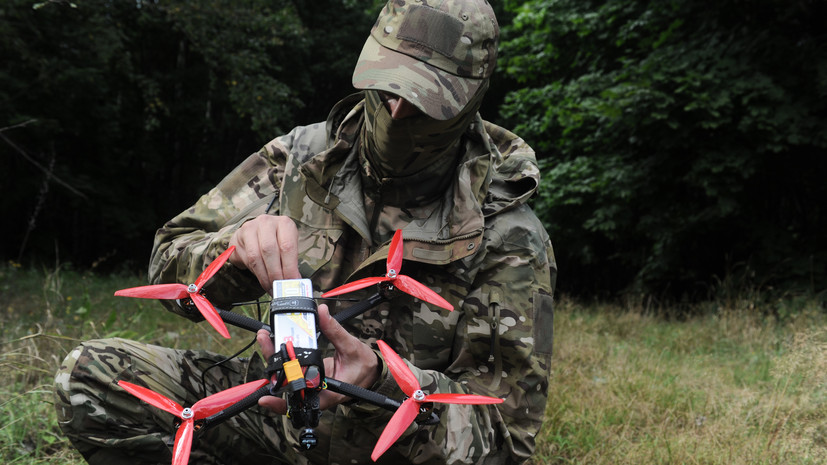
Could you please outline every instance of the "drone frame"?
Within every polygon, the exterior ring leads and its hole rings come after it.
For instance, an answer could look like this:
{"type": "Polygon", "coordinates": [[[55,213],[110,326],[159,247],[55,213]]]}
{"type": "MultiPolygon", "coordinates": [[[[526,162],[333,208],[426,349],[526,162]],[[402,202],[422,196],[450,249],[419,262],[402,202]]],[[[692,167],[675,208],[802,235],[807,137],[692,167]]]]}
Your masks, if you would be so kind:
{"type": "MultiPolygon", "coordinates": [[[[425,394],[414,375],[400,356],[380,339],[377,344],[393,377],[407,397],[400,401],[362,387],[324,376],[324,365],[318,349],[293,348],[291,344],[283,344],[269,361],[267,371],[270,378],[237,386],[207,397],[185,409],[173,401],[145,388],[121,380],[118,384],[133,395],[181,419],[175,439],[173,465],[183,465],[187,463],[194,434],[215,426],[257,404],[261,396],[287,393],[293,427],[305,427],[299,439],[306,450],[316,445],[313,430],[320,416],[318,394],[325,389],[386,409],[394,413],[378,440],[371,457],[374,462],[400,437],[411,423],[436,424],[440,419],[432,409],[433,402],[474,405],[503,403],[503,399],[462,393],[425,394]],[[317,367],[320,381],[308,383],[304,373],[310,365],[317,367]]],[[[333,316],[340,323],[389,300],[392,290],[397,289],[421,300],[452,311],[453,307],[439,295],[414,279],[399,273],[402,263],[402,231],[397,229],[390,244],[385,276],[365,278],[344,285],[322,294],[323,299],[378,285],[378,292],[333,316]]],[[[213,306],[202,294],[202,288],[229,258],[235,247],[230,247],[208,266],[193,284],[164,284],[119,290],[115,295],[144,298],[169,299],[190,299],[213,327],[225,337],[230,338],[224,322],[253,332],[264,329],[272,333],[271,327],[255,319],[213,306]]]]}

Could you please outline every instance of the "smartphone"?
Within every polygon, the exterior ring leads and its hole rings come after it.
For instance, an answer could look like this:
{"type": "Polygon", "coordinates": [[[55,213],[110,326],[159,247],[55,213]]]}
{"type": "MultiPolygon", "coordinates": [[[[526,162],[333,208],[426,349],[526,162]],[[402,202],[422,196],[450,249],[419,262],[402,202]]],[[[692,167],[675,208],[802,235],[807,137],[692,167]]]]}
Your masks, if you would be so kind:
{"type": "Polygon", "coordinates": [[[312,282],[308,279],[277,280],[273,282],[273,302],[271,306],[271,326],[274,345],[278,349],[283,343],[292,342],[294,347],[317,349],[315,302],[312,301],[313,297],[312,282]],[[312,311],[309,305],[312,304],[312,311]]]}

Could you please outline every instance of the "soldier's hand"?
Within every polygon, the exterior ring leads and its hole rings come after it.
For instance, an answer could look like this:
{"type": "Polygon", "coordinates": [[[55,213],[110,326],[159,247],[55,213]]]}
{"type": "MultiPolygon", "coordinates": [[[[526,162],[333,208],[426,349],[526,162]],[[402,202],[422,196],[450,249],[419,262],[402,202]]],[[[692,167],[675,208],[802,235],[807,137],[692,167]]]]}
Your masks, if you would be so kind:
{"type": "Polygon", "coordinates": [[[229,260],[232,264],[241,269],[249,269],[257,278],[265,291],[272,292],[272,284],[274,280],[301,278],[298,268],[298,233],[295,223],[288,217],[263,214],[243,224],[231,237],[228,245],[237,247],[229,260]]]}
{"type": "MultiPolygon", "coordinates": [[[[379,375],[379,361],[374,351],[367,345],[349,333],[334,319],[330,315],[327,305],[321,304],[318,309],[320,329],[335,348],[335,355],[324,359],[326,376],[341,381],[368,389],[375,383],[379,375]]],[[[320,395],[320,409],[324,410],[349,399],[347,397],[324,389],[320,395]]],[[[281,414],[286,413],[286,401],[280,397],[266,396],[259,399],[259,405],[270,409],[281,414]]],[[[275,351],[270,335],[266,330],[260,330],[257,334],[257,339],[265,359],[269,360],[275,351]]]]}

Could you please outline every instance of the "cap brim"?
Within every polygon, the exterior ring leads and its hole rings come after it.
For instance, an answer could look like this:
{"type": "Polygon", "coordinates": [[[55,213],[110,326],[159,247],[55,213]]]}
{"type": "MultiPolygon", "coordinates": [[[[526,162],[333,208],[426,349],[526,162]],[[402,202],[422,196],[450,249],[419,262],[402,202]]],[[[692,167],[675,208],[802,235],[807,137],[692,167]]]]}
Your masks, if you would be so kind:
{"type": "Polygon", "coordinates": [[[459,115],[481,86],[485,79],[473,79],[460,77],[435,67],[425,62],[383,46],[370,35],[366,41],[353,74],[352,83],[356,89],[382,90],[400,96],[418,108],[427,115],[438,120],[449,120],[459,115]]]}

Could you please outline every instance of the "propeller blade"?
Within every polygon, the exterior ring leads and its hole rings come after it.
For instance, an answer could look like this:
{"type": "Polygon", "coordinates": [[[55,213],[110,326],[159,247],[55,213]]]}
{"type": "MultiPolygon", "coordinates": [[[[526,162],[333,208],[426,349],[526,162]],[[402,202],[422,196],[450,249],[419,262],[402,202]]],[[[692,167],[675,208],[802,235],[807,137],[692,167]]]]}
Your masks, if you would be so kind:
{"type": "Polygon", "coordinates": [[[421,389],[417,379],[405,363],[401,357],[382,340],[378,340],[377,343],[384,357],[390,371],[399,386],[406,395],[412,396],[414,392],[421,389]]]}
{"type": "Polygon", "coordinates": [[[419,299],[448,310],[453,311],[453,306],[433,290],[412,278],[405,275],[398,275],[394,282],[395,286],[402,291],[419,299]]]}
{"type": "Polygon", "coordinates": [[[209,396],[196,402],[192,407],[194,415],[194,419],[199,420],[213,415],[245,398],[270,382],[266,379],[262,379],[233,387],[209,396]]]}
{"type": "Polygon", "coordinates": [[[390,278],[382,277],[369,277],[348,283],[326,292],[321,296],[324,298],[335,296],[352,292],[357,290],[362,289],[381,282],[390,281],[390,278]]]}
{"type": "Polygon", "coordinates": [[[403,258],[403,249],[402,230],[396,230],[392,239],[389,249],[386,265],[387,275],[390,277],[398,275],[401,273],[401,269],[403,258]]]}
{"type": "Polygon", "coordinates": [[[160,409],[168,412],[180,418],[183,407],[177,403],[160,394],[143,387],[121,380],[117,384],[132,395],[160,409]]]}
{"type": "Polygon", "coordinates": [[[199,293],[191,293],[189,295],[200,312],[213,328],[214,328],[224,337],[229,339],[231,337],[227,328],[220,316],[213,306],[204,296],[199,293]]]}
{"type": "Polygon", "coordinates": [[[474,405],[493,404],[503,403],[503,399],[499,398],[478,395],[451,393],[436,393],[434,394],[426,395],[423,402],[432,402],[454,404],[474,405]]]}
{"type": "Polygon", "coordinates": [[[374,462],[401,436],[414,420],[419,412],[419,404],[412,398],[407,398],[393,415],[380,436],[376,444],[372,453],[371,458],[374,462]]]}
{"type": "Polygon", "coordinates": [[[173,458],[172,465],[187,465],[190,456],[194,430],[194,422],[191,418],[184,421],[178,429],[174,443],[173,458]]]}
{"type": "Polygon", "coordinates": [[[119,290],[115,292],[115,296],[156,299],[179,299],[188,297],[187,286],[179,283],[172,283],[170,284],[163,284],[143,286],[119,290]]]}
{"type": "Polygon", "coordinates": [[[199,276],[194,283],[199,290],[203,287],[203,286],[226,262],[235,249],[235,246],[231,246],[221,254],[214,260],[210,264],[199,276]]]}

